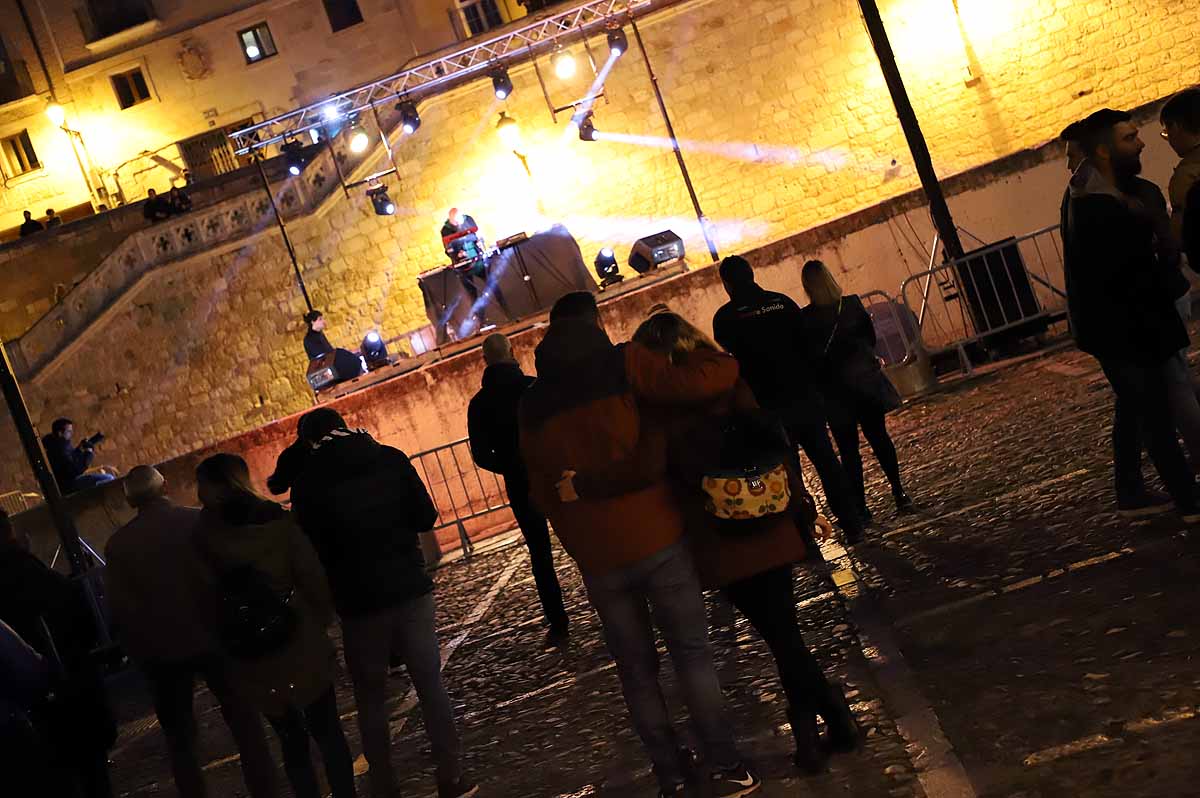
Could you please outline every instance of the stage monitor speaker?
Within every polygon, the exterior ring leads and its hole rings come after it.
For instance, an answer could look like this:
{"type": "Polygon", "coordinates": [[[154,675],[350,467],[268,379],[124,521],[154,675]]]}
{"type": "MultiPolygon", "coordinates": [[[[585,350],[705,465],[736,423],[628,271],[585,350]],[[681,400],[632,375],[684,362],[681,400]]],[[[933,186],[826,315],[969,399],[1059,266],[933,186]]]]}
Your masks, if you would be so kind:
{"type": "Polygon", "coordinates": [[[668,230],[639,239],[633,245],[628,260],[629,265],[639,274],[643,274],[663,263],[683,258],[685,254],[683,240],[672,231],[668,230]]]}
{"type": "Polygon", "coordinates": [[[311,360],[308,367],[306,377],[311,388],[315,392],[336,383],[338,379],[335,362],[336,358],[336,352],[330,352],[317,358],[311,360]]]}

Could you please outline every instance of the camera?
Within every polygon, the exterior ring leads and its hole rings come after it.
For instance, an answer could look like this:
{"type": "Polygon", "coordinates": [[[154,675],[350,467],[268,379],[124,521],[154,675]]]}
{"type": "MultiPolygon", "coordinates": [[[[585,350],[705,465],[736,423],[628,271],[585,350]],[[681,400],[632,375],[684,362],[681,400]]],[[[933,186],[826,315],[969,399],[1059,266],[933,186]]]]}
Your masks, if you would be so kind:
{"type": "Polygon", "coordinates": [[[99,443],[106,439],[104,433],[97,433],[84,440],[82,444],[84,448],[94,448],[99,443]]]}

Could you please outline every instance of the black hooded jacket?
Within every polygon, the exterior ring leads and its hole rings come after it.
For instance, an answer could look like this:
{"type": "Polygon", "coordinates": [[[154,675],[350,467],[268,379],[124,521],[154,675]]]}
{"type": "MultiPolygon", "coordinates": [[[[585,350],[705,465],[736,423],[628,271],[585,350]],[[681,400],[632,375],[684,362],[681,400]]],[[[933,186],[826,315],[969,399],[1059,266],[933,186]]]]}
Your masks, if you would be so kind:
{"type": "Polygon", "coordinates": [[[426,573],[418,535],[433,528],[439,514],[427,490],[404,451],[377,443],[367,432],[342,429],[325,437],[308,457],[291,490],[292,505],[302,528],[312,541],[327,572],[338,613],[344,617],[362,615],[390,608],[430,592],[434,584],[426,573]]]}
{"type": "Polygon", "coordinates": [[[483,374],[481,390],[472,398],[468,408],[468,431],[473,459],[480,468],[503,475],[510,480],[524,480],[525,472],[519,449],[518,409],[520,400],[526,389],[534,382],[534,378],[524,374],[516,362],[489,365],[483,374]]]}
{"type": "Polygon", "coordinates": [[[75,480],[86,472],[94,458],[94,452],[91,448],[73,447],[70,442],[58,435],[48,434],[43,437],[42,443],[47,455],[50,468],[58,484],[60,491],[64,494],[72,492],[75,480]]]}

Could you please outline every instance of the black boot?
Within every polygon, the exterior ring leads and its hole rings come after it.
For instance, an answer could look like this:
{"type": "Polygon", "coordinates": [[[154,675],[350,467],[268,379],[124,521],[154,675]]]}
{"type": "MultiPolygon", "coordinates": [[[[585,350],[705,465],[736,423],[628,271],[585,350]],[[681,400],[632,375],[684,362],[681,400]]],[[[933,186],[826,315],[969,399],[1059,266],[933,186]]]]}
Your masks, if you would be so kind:
{"type": "Polygon", "coordinates": [[[830,747],[835,753],[846,753],[856,750],[860,743],[860,731],[855,717],[848,703],[843,687],[838,684],[831,683],[829,687],[827,705],[822,714],[828,730],[830,747]]]}
{"type": "Polygon", "coordinates": [[[858,511],[860,518],[865,526],[870,525],[873,521],[873,514],[865,501],[859,506],[858,511]]]}
{"type": "Polygon", "coordinates": [[[902,488],[893,490],[893,494],[897,509],[900,513],[911,513],[915,511],[914,502],[902,488]]]}
{"type": "Polygon", "coordinates": [[[788,715],[797,748],[794,758],[795,767],[808,774],[815,775],[824,772],[828,761],[828,751],[820,737],[815,713],[789,709],[788,715]]]}

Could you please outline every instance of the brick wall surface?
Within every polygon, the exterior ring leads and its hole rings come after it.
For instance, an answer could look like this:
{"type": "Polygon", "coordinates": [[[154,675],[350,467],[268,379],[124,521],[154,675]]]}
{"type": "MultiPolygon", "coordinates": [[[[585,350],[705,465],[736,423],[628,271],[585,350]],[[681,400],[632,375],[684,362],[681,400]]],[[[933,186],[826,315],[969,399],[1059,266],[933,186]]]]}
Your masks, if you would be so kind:
{"type": "MultiPolygon", "coordinates": [[[[352,346],[373,326],[390,335],[425,324],[416,275],[443,262],[437,229],[450,204],[472,212],[490,239],[560,220],[576,234],[587,258],[604,244],[615,245],[622,263],[633,239],[669,226],[684,236],[694,265],[708,260],[690,207],[636,47],[613,69],[596,109],[595,126],[626,138],[585,144],[551,121],[530,68],[513,69],[516,94],[502,107],[483,82],[422,104],[423,127],[396,147],[400,176],[389,181],[398,215],[376,218],[360,188],[319,214],[294,222],[293,236],[315,304],[327,310],[334,342],[352,346]],[[495,135],[495,121],[502,108],[522,124],[532,179],[495,135]]],[[[705,210],[714,223],[722,254],[759,247],[913,190],[918,183],[855,3],[753,0],[745,3],[693,2],[661,13],[640,23],[705,210]]],[[[284,250],[272,233],[237,251],[189,260],[159,273],[87,335],[92,337],[26,390],[36,418],[43,425],[62,412],[111,435],[106,457],[122,467],[200,448],[310,405],[299,345],[301,304],[284,250]]],[[[959,0],[960,18],[948,1],[892,0],[880,4],[939,172],[957,173],[1050,140],[1069,121],[1103,105],[1130,107],[1155,101],[1190,83],[1200,71],[1200,6],[1183,0],[1082,2],[1063,0],[959,0]]],[[[922,261],[932,233],[922,211],[863,223],[863,232],[817,247],[855,290],[893,286],[922,261]]],[[[985,239],[1027,231],[1055,220],[1062,165],[1039,165],[952,199],[961,224],[985,239]]],[[[460,411],[473,378],[439,387],[456,395],[428,407],[393,407],[411,431],[393,437],[408,448],[434,445],[462,432],[460,411]]],[[[704,283],[683,282],[671,290],[706,323],[720,296],[704,283]]],[[[588,86],[584,77],[566,86],[547,72],[547,84],[556,105],[580,97],[588,86]]],[[[799,252],[770,270],[767,283],[794,289],[799,252]]]]}

